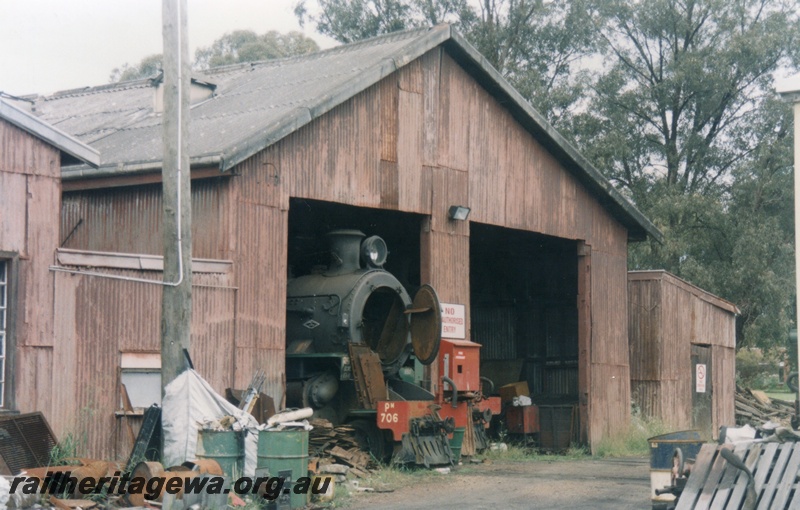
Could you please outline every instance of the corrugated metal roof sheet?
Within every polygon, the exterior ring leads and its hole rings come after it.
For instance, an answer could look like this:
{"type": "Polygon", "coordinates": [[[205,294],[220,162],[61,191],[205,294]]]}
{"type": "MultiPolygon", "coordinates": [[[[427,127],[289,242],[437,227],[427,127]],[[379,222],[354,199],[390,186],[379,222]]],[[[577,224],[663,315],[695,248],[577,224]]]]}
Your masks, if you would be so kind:
{"type": "MultiPolygon", "coordinates": [[[[435,47],[443,45],[470,74],[512,112],[515,118],[552,152],[627,229],[631,239],[642,239],[648,234],[660,240],[662,234],[526,101],[476,50],[447,24],[434,27],[391,34],[299,57],[219,68],[202,73],[202,79],[216,85],[214,97],[192,106],[190,130],[190,154],[192,163],[218,164],[224,172],[339,105],[435,47]]],[[[161,118],[153,109],[155,89],[152,79],[63,91],[37,100],[35,108],[42,119],[71,134],[99,151],[101,155],[101,167],[113,172],[158,168],[162,159],[161,118]]],[[[95,174],[80,167],[64,171],[64,178],[78,178],[95,174]]]]}

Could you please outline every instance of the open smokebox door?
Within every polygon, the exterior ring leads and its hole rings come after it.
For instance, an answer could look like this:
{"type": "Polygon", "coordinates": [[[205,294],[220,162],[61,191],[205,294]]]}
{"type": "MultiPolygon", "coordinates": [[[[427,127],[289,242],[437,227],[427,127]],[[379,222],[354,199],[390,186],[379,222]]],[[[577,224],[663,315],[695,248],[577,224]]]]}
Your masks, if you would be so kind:
{"type": "Polygon", "coordinates": [[[429,285],[425,284],[417,291],[412,302],[411,308],[404,312],[410,316],[410,326],[412,345],[414,354],[423,365],[430,365],[438,356],[441,335],[442,317],[439,299],[434,289],[429,285]]]}

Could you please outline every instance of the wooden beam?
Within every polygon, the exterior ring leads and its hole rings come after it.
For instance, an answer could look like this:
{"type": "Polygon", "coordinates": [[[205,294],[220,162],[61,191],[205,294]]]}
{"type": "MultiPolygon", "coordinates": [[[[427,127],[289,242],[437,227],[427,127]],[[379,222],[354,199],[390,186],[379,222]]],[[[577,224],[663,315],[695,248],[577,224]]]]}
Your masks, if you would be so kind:
{"type": "MultiPolygon", "coordinates": [[[[163,174],[159,171],[135,174],[126,174],[115,176],[88,178],[62,181],[62,191],[65,192],[118,187],[134,186],[152,184],[159,184],[163,182],[163,174]]],[[[227,178],[233,175],[231,172],[221,173],[217,167],[209,167],[205,168],[193,169],[191,172],[191,180],[195,180],[213,178],[227,178]]]]}

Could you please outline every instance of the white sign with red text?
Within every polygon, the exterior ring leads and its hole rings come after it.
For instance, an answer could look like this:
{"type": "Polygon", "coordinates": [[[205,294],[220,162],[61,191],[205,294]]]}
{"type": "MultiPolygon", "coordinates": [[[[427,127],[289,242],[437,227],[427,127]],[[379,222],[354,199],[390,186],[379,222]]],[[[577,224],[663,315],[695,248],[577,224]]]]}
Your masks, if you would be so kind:
{"type": "Polygon", "coordinates": [[[465,305],[459,304],[440,303],[442,312],[442,329],[441,336],[445,338],[454,339],[466,339],[466,324],[465,305]]]}
{"type": "Polygon", "coordinates": [[[707,376],[705,364],[696,364],[696,393],[706,393],[706,376],[707,376]]]}

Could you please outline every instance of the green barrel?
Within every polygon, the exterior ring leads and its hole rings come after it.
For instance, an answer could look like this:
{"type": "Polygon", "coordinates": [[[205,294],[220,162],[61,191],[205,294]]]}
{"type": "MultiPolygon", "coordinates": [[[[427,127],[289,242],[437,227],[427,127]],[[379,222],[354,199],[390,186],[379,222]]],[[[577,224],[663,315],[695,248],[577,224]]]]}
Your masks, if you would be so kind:
{"type": "Polygon", "coordinates": [[[457,464],[460,460],[461,451],[465,432],[465,427],[456,427],[453,433],[453,437],[449,441],[450,447],[453,457],[455,463],[457,464]]]}
{"type": "Polygon", "coordinates": [[[259,432],[257,455],[257,469],[268,469],[270,477],[279,477],[290,473],[291,483],[287,482],[284,485],[284,490],[288,489],[291,491],[290,502],[292,508],[300,508],[306,505],[308,494],[295,494],[293,488],[294,481],[302,477],[308,477],[308,431],[301,429],[286,429],[278,431],[263,430],[259,432]]]}
{"type": "Polygon", "coordinates": [[[244,431],[231,431],[199,430],[196,454],[197,459],[212,459],[218,462],[224,474],[233,481],[242,476],[244,465],[244,431]]]}

